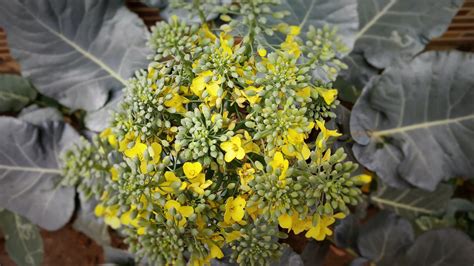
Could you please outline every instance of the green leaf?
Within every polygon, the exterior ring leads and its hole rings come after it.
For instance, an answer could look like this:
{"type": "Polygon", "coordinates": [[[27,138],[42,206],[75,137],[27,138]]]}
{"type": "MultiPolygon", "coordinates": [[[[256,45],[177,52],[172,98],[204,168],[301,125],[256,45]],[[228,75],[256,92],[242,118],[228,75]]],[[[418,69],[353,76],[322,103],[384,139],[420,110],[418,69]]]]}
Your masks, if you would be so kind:
{"type": "Polygon", "coordinates": [[[358,0],[358,7],[360,23],[359,30],[356,37],[355,51],[362,52],[370,64],[377,68],[382,69],[387,67],[400,60],[409,60],[424,49],[425,45],[432,39],[441,36],[448,27],[452,19],[463,4],[463,0],[427,0],[423,1],[401,0],[358,0]]]}
{"type": "Polygon", "coordinates": [[[366,60],[363,55],[353,52],[342,60],[348,67],[348,68],[340,72],[333,86],[339,90],[338,97],[344,101],[355,103],[357,99],[360,95],[364,86],[375,76],[379,74],[379,70],[371,66],[366,60]]]}
{"type": "Polygon", "coordinates": [[[34,1],[20,0],[1,0],[0,19],[0,26],[5,29],[12,54],[20,63],[23,75],[32,81],[41,93],[57,100],[62,104],[73,109],[96,110],[106,102],[109,89],[124,87],[127,79],[138,69],[146,66],[146,55],[148,51],[145,46],[147,33],[144,23],[134,14],[127,9],[122,1],[116,0],[38,0],[34,1]]]}
{"type": "Polygon", "coordinates": [[[6,241],[5,243],[5,247],[11,259],[18,265],[41,265],[43,260],[43,244],[41,236],[36,226],[28,222],[25,218],[6,210],[2,210],[0,213],[0,231],[2,231],[5,236],[6,241]]]}
{"type": "Polygon", "coordinates": [[[474,55],[454,51],[449,53],[431,52],[420,55],[411,62],[388,68],[381,76],[371,81],[352,110],[351,125],[351,134],[356,143],[353,147],[354,154],[359,162],[369,169],[376,172],[379,177],[390,186],[404,186],[413,185],[426,190],[434,190],[441,180],[456,177],[474,177],[474,143],[472,139],[474,127],[474,76],[471,71],[474,67],[474,55]]]}
{"type": "Polygon", "coordinates": [[[393,265],[397,257],[401,254],[411,245],[414,240],[414,233],[411,224],[407,221],[398,217],[393,213],[385,211],[381,211],[367,222],[360,227],[357,243],[360,254],[365,258],[369,259],[377,265],[393,265]]]}
{"type": "Polygon", "coordinates": [[[9,74],[0,74],[0,112],[15,112],[20,110],[29,103],[37,97],[37,93],[29,81],[25,79],[20,76],[9,74]]]}
{"type": "Polygon", "coordinates": [[[407,219],[414,219],[421,215],[436,215],[444,212],[450,199],[453,194],[453,190],[450,185],[442,184],[438,185],[435,191],[432,192],[420,189],[398,189],[389,187],[382,183],[381,184],[377,192],[370,196],[371,201],[376,204],[379,208],[391,210],[407,219]]]}
{"type": "Polygon", "coordinates": [[[452,229],[441,229],[428,232],[418,237],[414,244],[406,251],[405,255],[398,259],[398,265],[409,266],[432,265],[446,265],[455,266],[474,265],[474,242],[466,235],[460,231],[452,229]]]}
{"type": "Polygon", "coordinates": [[[29,123],[39,126],[41,126],[44,122],[49,121],[63,121],[64,119],[63,115],[55,108],[50,107],[40,108],[39,106],[35,105],[31,105],[30,107],[24,108],[18,116],[18,118],[29,123]]]}
{"type": "Polygon", "coordinates": [[[74,189],[70,187],[62,187],[59,183],[62,177],[59,167],[59,156],[62,150],[68,147],[79,135],[69,126],[61,122],[47,122],[37,126],[11,117],[0,117],[0,206],[28,218],[32,222],[48,230],[55,230],[67,223],[74,209],[74,189]]]}
{"type": "MultiPolygon", "coordinates": [[[[349,49],[353,47],[358,27],[357,0],[282,0],[281,5],[277,5],[274,9],[276,12],[283,11],[288,11],[289,15],[277,20],[270,18],[268,19],[275,23],[279,23],[283,22],[290,25],[301,26],[301,36],[304,37],[310,25],[320,29],[324,26],[336,26],[338,29],[338,33],[341,37],[342,40],[349,49]]],[[[279,38],[278,43],[283,42],[284,38],[275,35],[275,38],[279,38]]]]}
{"type": "Polygon", "coordinates": [[[112,94],[110,101],[103,107],[98,110],[89,112],[86,115],[84,119],[85,126],[89,129],[96,132],[100,132],[107,128],[110,124],[113,118],[111,112],[116,110],[123,99],[122,91],[117,91],[112,94]]]}
{"type": "Polygon", "coordinates": [[[421,52],[432,39],[442,35],[448,27],[452,19],[463,4],[463,0],[427,0],[423,1],[401,0],[358,0],[359,19],[360,23],[353,52],[343,61],[350,66],[347,70],[343,70],[337,84],[343,99],[355,103],[356,97],[368,82],[377,72],[397,63],[411,60],[416,55],[421,52]]]}
{"type": "Polygon", "coordinates": [[[360,227],[357,220],[357,216],[350,214],[342,220],[337,223],[334,229],[334,238],[335,242],[338,247],[347,248],[351,248],[355,249],[360,227]]]}
{"type": "MultiPolygon", "coordinates": [[[[199,10],[193,7],[196,1],[190,0],[171,0],[169,4],[160,12],[160,16],[167,21],[171,21],[172,16],[177,16],[180,20],[184,21],[188,24],[201,24],[201,19],[199,15],[199,10]]],[[[216,0],[215,5],[207,3],[201,2],[199,6],[200,10],[202,10],[205,16],[206,21],[211,21],[217,18],[219,14],[215,12],[216,7],[226,4],[227,0],[216,0]]],[[[157,2],[152,0],[148,2],[157,2]]]]}
{"type": "Polygon", "coordinates": [[[316,241],[312,239],[306,244],[306,245],[302,253],[301,254],[301,258],[303,261],[303,265],[319,266],[324,265],[325,259],[328,253],[330,248],[330,244],[329,241],[316,241]]]}
{"type": "Polygon", "coordinates": [[[279,260],[271,264],[271,266],[302,266],[304,265],[301,256],[292,250],[291,247],[287,247],[283,249],[283,251],[282,255],[279,259],[279,260]]]}

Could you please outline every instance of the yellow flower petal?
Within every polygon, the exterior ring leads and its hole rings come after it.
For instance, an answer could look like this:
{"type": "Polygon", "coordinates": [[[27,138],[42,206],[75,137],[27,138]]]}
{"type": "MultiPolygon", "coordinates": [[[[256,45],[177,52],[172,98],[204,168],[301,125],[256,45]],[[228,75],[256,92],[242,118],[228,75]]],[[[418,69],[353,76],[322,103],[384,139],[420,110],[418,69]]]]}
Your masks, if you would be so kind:
{"type": "Polygon", "coordinates": [[[120,221],[121,220],[117,217],[108,216],[104,218],[104,222],[110,226],[114,229],[116,229],[120,228],[121,224],[120,221]]]}
{"type": "Polygon", "coordinates": [[[216,245],[210,245],[210,254],[211,258],[215,258],[219,259],[224,257],[224,255],[221,249],[216,245]]]}
{"type": "Polygon", "coordinates": [[[111,178],[113,181],[117,181],[118,179],[118,171],[115,167],[111,167],[109,170],[110,174],[111,174],[111,178]]]}
{"type": "Polygon", "coordinates": [[[362,183],[367,184],[371,182],[372,180],[372,176],[365,174],[360,174],[362,175],[355,176],[354,179],[362,183]]]}
{"type": "Polygon", "coordinates": [[[236,156],[237,155],[235,151],[234,150],[231,150],[227,151],[224,157],[225,161],[227,162],[231,162],[236,156]]]}
{"type": "Polygon", "coordinates": [[[319,87],[318,92],[323,98],[326,103],[326,104],[331,105],[335,100],[337,98],[338,92],[336,89],[330,89],[320,88],[319,87]]]}
{"type": "Polygon", "coordinates": [[[200,174],[202,170],[202,166],[200,162],[196,162],[192,163],[190,162],[186,162],[183,166],[183,170],[187,178],[192,179],[194,178],[200,174]]]}
{"type": "Polygon", "coordinates": [[[98,204],[98,206],[97,204],[94,210],[95,215],[99,217],[103,215],[105,210],[104,206],[102,204],[98,204]]]}
{"type": "Polygon", "coordinates": [[[181,206],[180,208],[179,206],[178,212],[185,217],[190,217],[194,212],[194,210],[192,206],[181,206]]]}
{"type": "Polygon", "coordinates": [[[291,216],[287,214],[283,214],[282,216],[281,214],[279,218],[278,216],[278,219],[280,227],[287,229],[291,229],[292,223],[292,218],[291,216]]]}

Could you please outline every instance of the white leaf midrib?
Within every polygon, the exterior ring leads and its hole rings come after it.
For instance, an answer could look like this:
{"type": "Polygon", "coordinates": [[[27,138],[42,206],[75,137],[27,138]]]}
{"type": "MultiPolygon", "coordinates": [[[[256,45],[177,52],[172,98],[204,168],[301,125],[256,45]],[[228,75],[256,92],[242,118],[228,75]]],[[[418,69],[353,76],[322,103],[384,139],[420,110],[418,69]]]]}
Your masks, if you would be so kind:
{"type": "Polygon", "coordinates": [[[19,166],[3,165],[0,164],[0,170],[14,171],[33,172],[41,173],[58,174],[62,174],[62,172],[60,169],[50,168],[30,167],[19,166]]]}
{"type": "Polygon", "coordinates": [[[435,211],[429,209],[418,207],[390,200],[388,200],[375,196],[371,196],[371,200],[378,203],[396,208],[404,209],[407,210],[412,211],[416,213],[431,214],[435,213],[435,211]]]}
{"type": "Polygon", "coordinates": [[[451,118],[426,122],[400,127],[382,130],[380,131],[374,131],[370,132],[370,135],[374,137],[378,137],[396,134],[399,133],[403,133],[408,131],[412,131],[420,129],[427,129],[432,127],[448,125],[450,124],[457,123],[468,120],[474,120],[474,114],[470,114],[472,115],[468,115],[455,118],[451,118]]]}
{"type": "Polygon", "coordinates": [[[101,68],[105,70],[108,73],[114,78],[116,79],[124,85],[126,85],[126,80],[124,79],[117,73],[107,65],[98,58],[81,47],[60,33],[57,32],[44,23],[38,18],[28,9],[26,8],[22,5],[24,8],[38,23],[40,25],[52,34],[54,35],[63,41],[74,49],[80,53],[85,57],[96,64],[101,68]]]}
{"type": "Polygon", "coordinates": [[[390,2],[376,15],[367,23],[365,25],[357,34],[356,36],[356,40],[358,39],[368,31],[373,25],[393,7],[397,2],[397,0],[390,0],[390,2]]]}

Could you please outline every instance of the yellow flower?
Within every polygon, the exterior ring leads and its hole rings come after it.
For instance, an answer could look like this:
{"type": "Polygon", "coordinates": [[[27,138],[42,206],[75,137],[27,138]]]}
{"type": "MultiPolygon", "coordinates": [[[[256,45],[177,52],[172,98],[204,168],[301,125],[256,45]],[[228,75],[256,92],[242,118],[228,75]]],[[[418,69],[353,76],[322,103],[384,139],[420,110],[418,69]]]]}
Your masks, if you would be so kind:
{"type": "Polygon", "coordinates": [[[322,154],[322,150],[318,149],[317,151],[316,149],[317,160],[315,161],[319,164],[321,164],[323,162],[329,161],[331,154],[331,149],[327,149],[323,157],[322,154]]]}
{"type": "Polygon", "coordinates": [[[96,216],[100,217],[104,217],[104,222],[108,225],[110,226],[114,229],[119,229],[121,225],[120,220],[118,217],[119,205],[107,206],[106,208],[103,204],[98,204],[95,208],[94,212],[96,216]]]}
{"type": "Polygon", "coordinates": [[[239,231],[233,231],[229,233],[226,233],[225,236],[225,241],[228,243],[232,242],[238,239],[242,236],[242,233],[239,231]]]}
{"type": "Polygon", "coordinates": [[[240,137],[236,136],[235,136],[230,139],[230,141],[224,142],[220,144],[221,149],[225,151],[225,160],[226,162],[230,162],[234,159],[236,158],[240,160],[242,160],[243,159],[245,155],[245,151],[242,145],[240,137]]]}
{"type": "Polygon", "coordinates": [[[306,87],[301,89],[296,92],[296,95],[303,98],[303,99],[307,99],[311,97],[311,89],[310,87],[306,87]]]}
{"type": "Polygon", "coordinates": [[[141,139],[139,135],[135,140],[135,143],[133,147],[125,150],[124,153],[127,157],[132,158],[138,157],[141,164],[140,165],[140,169],[141,173],[146,174],[147,172],[147,162],[144,157],[144,153],[147,149],[147,145],[141,142],[141,139]]]}
{"type": "Polygon", "coordinates": [[[245,190],[246,191],[250,190],[250,188],[247,183],[254,179],[255,170],[249,163],[245,163],[242,167],[237,170],[239,171],[237,171],[240,178],[241,189],[245,190]]]}
{"type": "Polygon", "coordinates": [[[152,161],[151,162],[156,165],[157,164],[159,163],[161,157],[162,147],[159,143],[155,142],[153,142],[148,150],[149,153],[152,159],[152,161]]]}
{"type": "Polygon", "coordinates": [[[289,167],[289,161],[285,159],[284,158],[282,153],[280,152],[276,152],[274,156],[272,162],[271,160],[270,164],[272,168],[274,172],[275,171],[278,169],[282,172],[281,173],[279,177],[279,180],[282,180],[286,178],[286,173],[289,167]]]}
{"type": "Polygon", "coordinates": [[[279,225],[283,228],[288,229],[289,233],[292,229],[295,234],[299,234],[304,231],[308,230],[311,226],[311,217],[306,218],[308,219],[301,220],[298,215],[299,214],[295,210],[291,216],[287,214],[280,215],[279,219],[278,217],[279,225]]]}
{"type": "Polygon", "coordinates": [[[303,143],[305,138],[305,134],[304,133],[300,133],[297,131],[291,128],[289,129],[288,130],[287,139],[289,143],[294,144],[292,145],[297,145],[303,143]]]}
{"type": "Polygon", "coordinates": [[[248,102],[252,105],[259,103],[261,99],[258,95],[258,94],[263,88],[264,87],[260,87],[248,86],[243,93],[248,102]],[[253,96],[250,96],[251,95],[253,96]]]}
{"type": "Polygon", "coordinates": [[[176,93],[173,96],[170,100],[165,101],[164,104],[165,106],[170,108],[174,108],[175,111],[179,113],[184,113],[187,111],[185,107],[183,105],[187,103],[189,103],[189,99],[180,95],[176,93]]]}
{"type": "Polygon", "coordinates": [[[320,96],[322,96],[327,105],[331,105],[334,101],[336,98],[338,94],[338,91],[335,89],[329,89],[321,88],[317,88],[317,90],[320,96]]]}
{"type": "Polygon", "coordinates": [[[191,91],[197,96],[201,97],[202,94],[207,85],[206,80],[210,79],[211,76],[212,78],[213,72],[210,70],[208,70],[201,73],[195,78],[194,78],[190,87],[191,91]]]}
{"type": "Polygon", "coordinates": [[[216,35],[212,33],[209,29],[208,25],[207,24],[203,24],[201,27],[200,31],[204,34],[205,37],[212,40],[213,41],[215,41],[217,39],[216,35]]]}
{"type": "Polygon", "coordinates": [[[318,128],[321,132],[322,133],[322,137],[318,136],[316,143],[318,148],[322,148],[324,143],[330,138],[328,137],[337,137],[342,135],[336,131],[338,130],[330,130],[325,127],[325,122],[324,120],[320,121],[321,120],[316,120],[316,123],[318,128]]]}
{"type": "Polygon", "coordinates": [[[113,147],[116,148],[117,146],[117,140],[116,136],[112,133],[112,129],[110,128],[108,128],[106,129],[99,134],[100,138],[105,139],[107,139],[109,144],[113,147]]]}
{"type": "Polygon", "coordinates": [[[187,186],[187,182],[182,182],[180,178],[177,177],[174,173],[175,172],[168,171],[164,173],[165,181],[166,182],[161,183],[158,189],[156,190],[161,194],[165,194],[174,193],[176,188],[180,191],[184,190],[187,186]]]}
{"type": "Polygon", "coordinates": [[[128,144],[134,140],[135,139],[135,135],[134,132],[128,132],[124,137],[124,139],[119,142],[119,151],[124,152],[127,148],[128,150],[128,144]]]}
{"type": "Polygon", "coordinates": [[[229,41],[232,40],[232,36],[223,32],[221,32],[220,35],[220,45],[222,49],[223,52],[222,55],[227,56],[231,56],[233,53],[231,46],[229,46],[229,41]]]}
{"type": "Polygon", "coordinates": [[[167,211],[165,215],[166,219],[168,220],[172,220],[175,218],[171,215],[170,211],[172,208],[183,217],[178,222],[178,226],[183,228],[186,223],[186,218],[189,218],[194,212],[194,210],[192,206],[183,206],[178,202],[174,200],[168,200],[165,204],[165,208],[167,211]]]}
{"type": "Polygon", "coordinates": [[[267,54],[267,50],[263,48],[259,48],[257,51],[260,57],[265,57],[267,54]]]}
{"type": "Polygon", "coordinates": [[[362,175],[355,176],[352,178],[356,181],[361,183],[366,184],[370,183],[372,180],[372,176],[370,175],[364,174],[360,174],[362,175]]]}
{"type": "Polygon", "coordinates": [[[130,225],[136,228],[137,230],[137,234],[142,235],[145,233],[146,228],[140,225],[140,221],[141,219],[145,219],[147,216],[147,212],[143,211],[137,214],[135,218],[132,219],[132,213],[137,210],[136,209],[136,205],[132,205],[130,210],[126,212],[121,215],[120,220],[121,224],[126,226],[130,225]]]}
{"type": "Polygon", "coordinates": [[[187,178],[192,179],[196,177],[200,174],[202,170],[202,166],[200,162],[196,162],[192,163],[190,162],[186,162],[183,166],[183,171],[187,178]]]}
{"type": "Polygon", "coordinates": [[[210,69],[201,73],[195,78],[194,78],[190,87],[191,91],[196,95],[201,98],[202,98],[204,90],[208,93],[204,100],[212,107],[216,105],[218,101],[223,95],[219,95],[220,93],[221,85],[224,81],[223,77],[218,76],[217,80],[212,80],[213,73],[210,69]]]}
{"type": "Polygon", "coordinates": [[[288,35],[287,36],[285,40],[281,45],[282,50],[286,51],[290,54],[294,55],[298,58],[301,54],[301,52],[300,48],[298,44],[295,40],[295,38],[300,32],[300,28],[297,26],[290,26],[288,35]]]}
{"type": "Polygon", "coordinates": [[[186,162],[183,166],[183,170],[186,176],[191,183],[188,185],[189,189],[199,194],[204,194],[204,190],[210,186],[211,184],[212,186],[212,181],[210,180],[205,180],[205,174],[201,173],[202,169],[202,165],[198,162],[190,163],[192,162],[186,162]]]}
{"type": "Polygon", "coordinates": [[[289,35],[291,35],[296,36],[300,34],[301,28],[298,26],[290,26],[289,29],[290,30],[289,35]]]}
{"type": "Polygon", "coordinates": [[[229,197],[226,201],[224,218],[224,222],[228,224],[241,221],[245,214],[245,212],[246,200],[240,196],[238,196],[234,199],[233,197],[229,197]]]}
{"type": "Polygon", "coordinates": [[[327,216],[322,216],[322,218],[319,214],[315,214],[316,216],[316,226],[312,226],[308,232],[307,231],[305,235],[307,238],[311,237],[319,241],[320,241],[324,240],[326,236],[331,236],[332,234],[332,230],[328,227],[331,225],[335,222],[336,218],[338,219],[342,219],[346,216],[345,215],[344,213],[336,213],[338,214],[327,216]]]}
{"type": "Polygon", "coordinates": [[[112,181],[117,181],[118,179],[118,170],[114,167],[112,167],[109,169],[109,173],[110,171],[112,181]]]}
{"type": "Polygon", "coordinates": [[[217,234],[215,234],[211,236],[211,240],[205,241],[205,242],[208,246],[210,250],[209,256],[211,259],[215,258],[219,259],[224,257],[224,255],[221,249],[216,243],[218,243],[222,245],[221,243],[223,243],[224,239],[223,237],[217,234]]]}
{"type": "Polygon", "coordinates": [[[260,153],[260,147],[256,144],[254,143],[252,138],[248,132],[246,131],[244,131],[244,143],[243,147],[245,151],[246,154],[252,152],[257,154],[260,153]]]}

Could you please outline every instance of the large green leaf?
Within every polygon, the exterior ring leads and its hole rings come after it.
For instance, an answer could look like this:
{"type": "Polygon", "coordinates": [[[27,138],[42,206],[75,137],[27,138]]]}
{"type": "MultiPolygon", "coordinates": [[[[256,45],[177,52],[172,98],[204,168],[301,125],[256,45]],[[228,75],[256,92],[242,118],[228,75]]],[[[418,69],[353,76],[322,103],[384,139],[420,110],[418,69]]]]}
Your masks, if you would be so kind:
{"type": "Polygon", "coordinates": [[[114,117],[110,114],[117,109],[119,105],[123,100],[122,91],[115,91],[107,104],[98,110],[87,113],[84,119],[85,126],[89,129],[93,131],[98,132],[102,131],[109,126],[113,118],[114,117]]]}
{"type": "Polygon", "coordinates": [[[51,107],[44,107],[42,108],[36,105],[31,105],[25,108],[19,113],[18,118],[31,124],[41,126],[44,122],[49,121],[64,121],[63,115],[58,109],[51,107]]]}
{"type": "MultiPolygon", "coordinates": [[[[284,17],[282,20],[273,20],[273,22],[278,23],[284,22],[290,25],[296,25],[301,27],[302,36],[304,36],[310,25],[319,28],[328,25],[337,27],[339,35],[348,48],[352,49],[357,31],[358,25],[357,4],[357,0],[282,0],[280,5],[276,6],[275,11],[280,11],[289,12],[289,15],[284,17]]],[[[279,42],[285,41],[280,37],[279,42]]]]}
{"type": "Polygon", "coordinates": [[[5,236],[6,241],[5,243],[5,247],[11,259],[18,265],[24,266],[29,265],[41,265],[43,260],[43,252],[44,254],[42,238],[36,226],[28,222],[25,218],[6,210],[0,210],[0,231],[2,231],[5,236]]]}
{"type": "Polygon", "coordinates": [[[474,265],[474,244],[468,236],[459,231],[452,229],[442,229],[428,232],[418,237],[416,241],[398,261],[397,265],[404,266],[437,265],[446,265],[455,266],[474,265]]]}
{"type": "Polygon", "coordinates": [[[352,52],[349,56],[345,57],[342,61],[348,66],[348,68],[340,72],[338,77],[335,82],[334,87],[338,89],[339,92],[338,97],[344,101],[354,103],[360,95],[365,85],[375,76],[379,74],[379,70],[370,65],[361,53],[352,52]]]}
{"type": "Polygon", "coordinates": [[[106,100],[110,89],[123,87],[130,76],[138,69],[146,66],[146,44],[147,31],[145,26],[138,16],[130,12],[121,0],[37,0],[33,1],[23,0],[0,0],[0,26],[5,28],[12,54],[20,63],[23,75],[31,80],[40,92],[57,100],[64,105],[74,109],[81,108],[87,110],[93,110],[102,106],[106,100]]]}
{"type": "Polygon", "coordinates": [[[417,54],[422,51],[432,38],[439,37],[446,30],[455,14],[462,5],[463,0],[425,0],[421,1],[405,0],[358,0],[359,19],[360,23],[353,52],[343,61],[350,66],[347,70],[341,71],[341,76],[338,81],[337,85],[344,100],[354,102],[357,96],[367,83],[376,73],[379,69],[384,69],[396,63],[410,60],[417,54]]]}
{"type": "Polygon", "coordinates": [[[408,221],[400,218],[393,213],[384,211],[380,211],[377,215],[361,226],[358,236],[357,244],[361,255],[366,258],[369,259],[377,265],[393,265],[397,257],[398,256],[403,253],[406,248],[411,245],[414,240],[414,233],[412,227],[408,221]]]}
{"type": "Polygon", "coordinates": [[[420,189],[398,189],[389,187],[383,184],[382,183],[377,192],[371,195],[370,200],[382,209],[388,209],[408,219],[413,219],[420,215],[434,215],[442,213],[446,210],[447,205],[453,193],[453,189],[450,185],[442,184],[438,185],[435,191],[432,192],[420,189]]]}
{"type": "Polygon", "coordinates": [[[351,263],[351,265],[365,265],[369,262],[378,266],[394,266],[449,265],[455,266],[470,265],[474,264],[474,244],[469,237],[460,231],[448,228],[426,232],[415,240],[413,228],[408,221],[396,215],[392,212],[385,211],[381,211],[371,218],[364,224],[358,227],[358,237],[357,246],[353,249],[359,251],[361,257],[351,263]]]}
{"type": "Polygon", "coordinates": [[[441,180],[454,177],[474,177],[474,144],[472,137],[474,130],[474,55],[454,51],[447,53],[430,52],[420,55],[411,62],[389,68],[379,77],[371,81],[353,108],[351,120],[351,133],[356,143],[353,148],[354,153],[359,162],[376,173],[386,183],[392,186],[405,186],[409,184],[428,190],[434,190],[441,180]]]}
{"type": "Polygon", "coordinates": [[[360,25],[356,38],[355,51],[362,52],[370,64],[381,69],[385,68],[402,59],[409,60],[414,56],[424,49],[425,45],[433,38],[437,37],[444,33],[456,13],[463,3],[463,0],[426,0],[422,1],[404,0],[358,0],[358,6],[360,25]]]}
{"type": "Polygon", "coordinates": [[[0,117],[0,206],[19,214],[27,218],[34,223],[48,230],[55,230],[67,223],[74,209],[74,189],[70,187],[62,187],[59,183],[62,177],[59,167],[59,156],[62,150],[69,146],[79,135],[69,126],[61,122],[46,122],[38,126],[13,118],[0,117]]]}
{"type": "Polygon", "coordinates": [[[34,99],[35,99],[37,94],[36,91],[28,80],[25,79],[20,76],[9,74],[0,74],[0,112],[18,111],[25,106],[34,99]]]}

